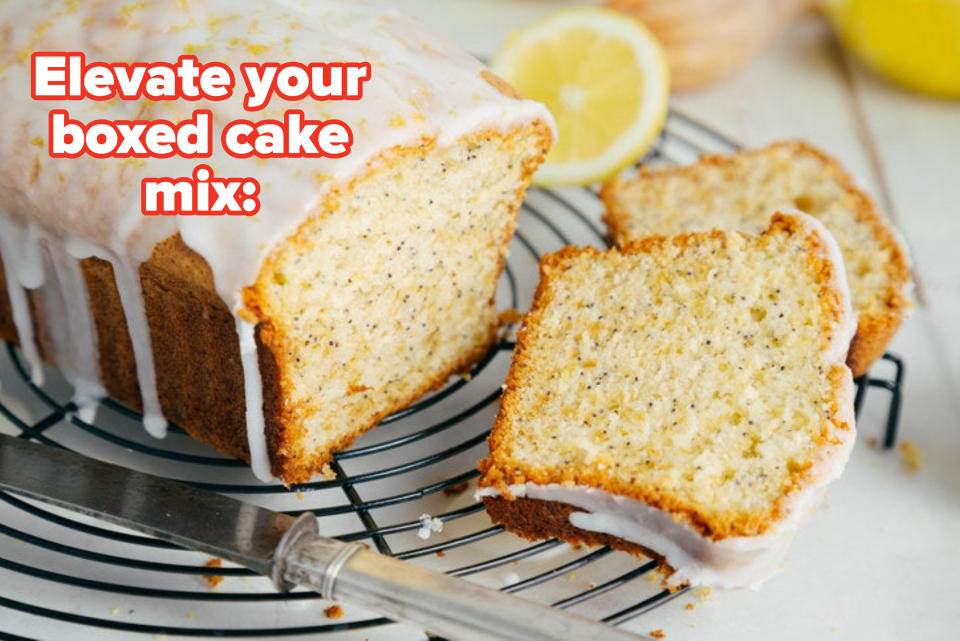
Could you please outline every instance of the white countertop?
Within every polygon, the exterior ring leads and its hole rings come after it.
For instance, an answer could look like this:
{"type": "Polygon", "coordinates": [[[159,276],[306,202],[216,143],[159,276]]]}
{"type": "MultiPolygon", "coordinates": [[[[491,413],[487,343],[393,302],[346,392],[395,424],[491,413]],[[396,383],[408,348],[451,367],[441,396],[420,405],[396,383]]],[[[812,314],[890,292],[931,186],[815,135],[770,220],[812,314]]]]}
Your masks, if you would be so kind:
{"type": "MultiPolygon", "coordinates": [[[[774,139],[801,137],[820,145],[842,160],[893,217],[912,249],[920,303],[891,348],[906,360],[906,388],[900,435],[926,453],[921,470],[907,473],[897,451],[886,452],[867,444],[870,433],[862,432],[844,478],[832,487],[825,504],[799,536],[783,572],[757,592],[713,592],[707,600],[687,594],[638,618],[626,627],[641,633],[661,628],[669,639],[864,639],[954,639],[960,635],[960,464],[960,259],[960,103],[925,98],[899,90],[866,71],[841,50],[823,21],[813,15],[799,20],[780,41],[733,76],[709,88],[673,96],[673,105],[747,145],[759,145],[774,139]]],[[[541,0],[406,0],[394,4],[454,38],[476,55],[489,56],[511,28],[562,5],[583,3],[541,0]]],[[[862,424],[880,427],[867,416],[862,424]]]]}

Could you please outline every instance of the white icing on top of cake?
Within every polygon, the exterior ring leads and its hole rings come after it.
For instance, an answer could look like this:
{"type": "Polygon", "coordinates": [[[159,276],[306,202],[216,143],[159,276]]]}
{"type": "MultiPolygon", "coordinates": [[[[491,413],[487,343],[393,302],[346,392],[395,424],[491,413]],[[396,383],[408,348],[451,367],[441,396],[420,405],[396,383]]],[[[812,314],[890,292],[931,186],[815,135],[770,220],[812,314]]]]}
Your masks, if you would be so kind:
{"type": "MultiPolygon", "coordinates": [[[[12,225],[23,236],[40,229],[50,243],[71,244],[74,257],[98,256],[112,263],[135,352],[145,418],[149,431],[159,437],[165,429],[156,389],[149,335],[137,271],[158,242],[176,233],[210,264],[218,294],[236,314],[242,307],[241,289],[252,284],[267,253],[310,215],[318,212],[327,189],[358,176],[382,150],[434,138],[441,147],[470,132],[490,127],[502,131],[536,120],[553,123],[542,104],[506,97],[480,76],[485,67],[451,43],[397,13],[352,0],[154,0],[147,2],[115,0],[0,2],[0,91],[7,99],[0,113],[0,153],[5,158],[0,178],[0,222],[5,239],[12,225]],[[221,101],[30,101],[30,54],[35,51],[83,51],[89,62],[175,62],[181,54],[195,54],[201,63],[219,61],[231,66],[236,80],[232,98],[221,101]],[[210,159],[66,159],[47,156],[47,111],[60,108],[84,123],[97,119],[188,119],[196,109],[210,109],[213,116],[213,155],[210,159]],[[352,153],[342,159],[236,159],[219,148],[219,130],[234,119],[281,119],[284,110],[302,108],[307,119],[341,119],[353,129],[352,153]],[[244,111],[241,62],[371,62],[373,72],[360,101],[287,101],[275,96],[266,108],[257,112],[244,111]],[[255,216],[142,216],[139,203],[142,178],[190,176],[199,162],[209,164],[218,178],[254,176],[260,183],[260,212],[255,216]]],[[[21,288],[34,289],[52,279],[28,264],[31,254],[5,241],[2,252],[18,332],[36,381],[42,375],[29,324],[29,310],[21,288]]],[[[250,348],[252,330],[238,314],[248,405],[246,413],[254,467],[261,479],[270,476],[260,402],[252,388],[260,386],[256,350],[250,348]]],[[[79,378],[100,385],[94,362],[79,378]]],[[[80,303],[78,298],[66,301],[71,310],[80,303]]]]}

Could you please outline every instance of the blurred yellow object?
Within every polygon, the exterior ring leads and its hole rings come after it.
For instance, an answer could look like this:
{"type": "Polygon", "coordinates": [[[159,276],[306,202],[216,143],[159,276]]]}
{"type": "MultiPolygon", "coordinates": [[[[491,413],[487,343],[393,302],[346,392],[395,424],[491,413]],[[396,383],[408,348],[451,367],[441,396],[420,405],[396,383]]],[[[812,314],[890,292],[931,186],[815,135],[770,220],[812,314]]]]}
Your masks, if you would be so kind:
{"type": "Polygon", "coordinates": [[[925,92],[945,97],[960,98],[960,0],[825,0],[824,9],[832,21],[841,41],[852,50],[867,64],[906,86],[925,92]]]}
{"type": "Polygon", "coordinates": [[[663,51],[651,33],[636,21],[620,13],[600,8],[575,8],[554,13],[513,33],[491,61],[492,68],[525,96],[545,103],[556,119],[559,138],[534,178],[540,184],[586,184],[605,179],[640,158],[650,146],[662,127],[666,116],[669,93],[669,72],[663,51]]]}

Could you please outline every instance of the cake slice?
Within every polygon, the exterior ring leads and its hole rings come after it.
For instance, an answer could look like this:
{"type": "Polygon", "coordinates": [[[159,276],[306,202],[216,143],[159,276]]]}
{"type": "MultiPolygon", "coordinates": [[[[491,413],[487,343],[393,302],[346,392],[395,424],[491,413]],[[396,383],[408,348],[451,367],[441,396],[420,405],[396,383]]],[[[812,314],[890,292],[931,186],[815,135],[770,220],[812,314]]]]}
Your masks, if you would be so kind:
{"type": "Polygon", "coordinates": [[[772,573],[798,525],[828,484],[841,474],[854,440],[853,383],[844,359],[854,328],[844,270],[835,242],[816,219],[799,213],[774,215],[770,227],[759,236],[717,231],[648,238],[620,249],[568,248],[544,257],[533,307],[525,318],[485,460],[481,462],[480,496],[493,520],[527,538],[557,537],[572,543],[603,544],[660,558],[671,571],[669,586],[686,583],[731,587],[756,586],[772,573]]]}
{"type": "Polygon", "coordinates": [[[758,233],[766,227],[770,215],[779,209],[799,209],[819,219],[836,238],[846,264],[854,309],[858,314],[858,330],[846,359],[855,376],[864,375],[874,361],[879,358],[899,326],[909,305],[907,291],[910,280],[907,252],[892,228],[836,160],[803,142],[780,142],[764,148],[727,155],[708,156],[691,166],[656,170],[642,169],[635,178],[613,180],[604,186],[601,194],[606,206],[606,221],[613,241],[619,245],[653,234],[671,234],[712,229],[735,230],[758,233]]]}

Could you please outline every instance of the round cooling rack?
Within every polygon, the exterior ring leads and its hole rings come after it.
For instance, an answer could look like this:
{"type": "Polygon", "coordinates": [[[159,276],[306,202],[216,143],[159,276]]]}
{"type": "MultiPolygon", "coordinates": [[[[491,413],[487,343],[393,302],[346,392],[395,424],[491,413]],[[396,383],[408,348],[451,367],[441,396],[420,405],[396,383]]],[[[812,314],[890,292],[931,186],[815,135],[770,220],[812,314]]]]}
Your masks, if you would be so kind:
{"type": "MultiPolygon", "coordinates": [[[[51,369],[42,389],[31,384],[16,350],[9,344],[0,356],[0,431],[190,483],[288,513],[315,512],[323,533],[369,544],[382,552],[617,625],[676,596],[662,590],[653,573],[657,563],[603,548],[576,549],[554,540],[530,544],[491,524],[481,505],[473,500],[477,462],[486,452],[486,441],[514,344],[505,337],[470,373],[389,418],[334,459],[334,477],[290,488],[256,481],[245,464],[224,457],[173,427],[165,440],[153,440],[143,431],[139,415],[107,399],[102,401],[92,424],[76,415],[69,386],[51,369]],[[418,532],[422,514],[441,519],[445,527],[423,540],[418,532]]],[[[331,604],[302,589],[283,594],[275,593],[269,580],[237,566],[211,567],[209,557],[60,509],[0,491],[0,637],[54,639],[139,639],[196,637],[422,640],[425,633],[345,604],[342,618],[328,619],[323,610],[331,604]]],[[[605,245],[598,198],[591,189],[531,190],[525,203],[498,291],[499,308],[527,309],[537,282],[539,256],[570,244],[605,245]]],[[[886,446],[893,446],[899,413],[903,371],[900,359],[888,354],[869,376],[859,380],[856,401],[864,433],[883,432],[886,446]],[[886,389],[864,407],[869,387],[886,389]]],[[[645,164],[688,163],[700,153],[735,150],[736,144],[686,116],[674,111],[645,164]]]]}

